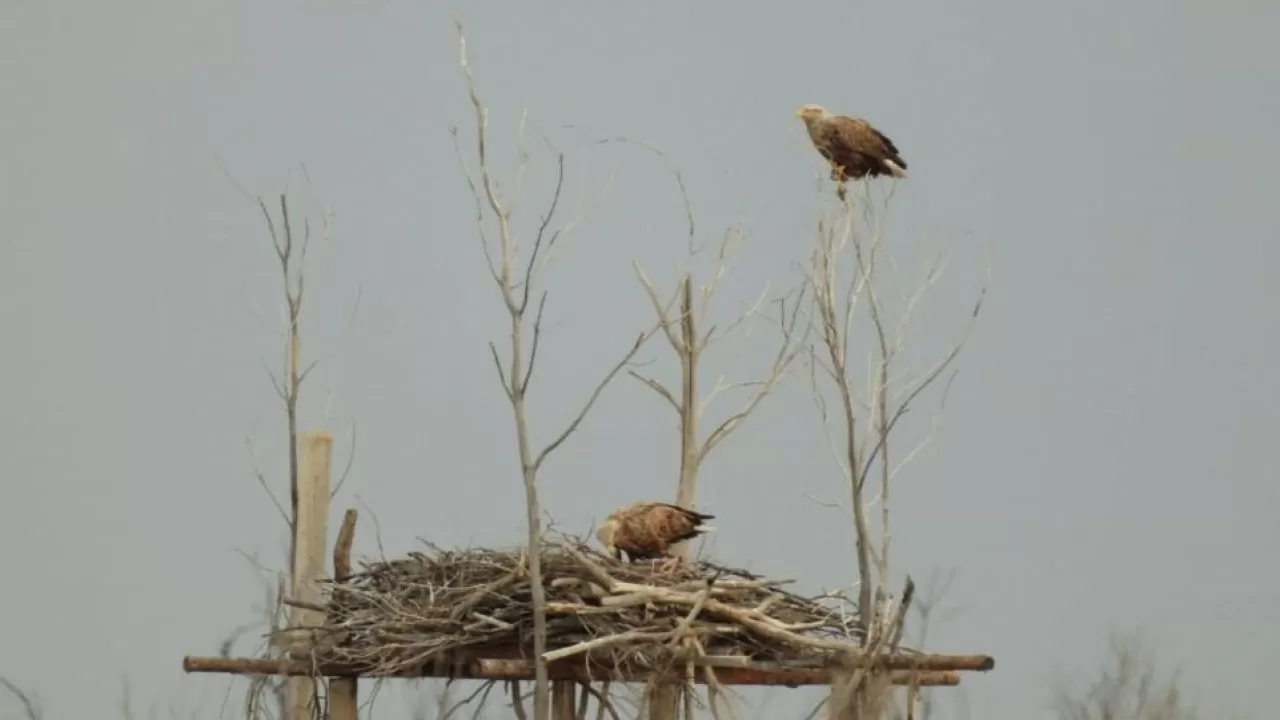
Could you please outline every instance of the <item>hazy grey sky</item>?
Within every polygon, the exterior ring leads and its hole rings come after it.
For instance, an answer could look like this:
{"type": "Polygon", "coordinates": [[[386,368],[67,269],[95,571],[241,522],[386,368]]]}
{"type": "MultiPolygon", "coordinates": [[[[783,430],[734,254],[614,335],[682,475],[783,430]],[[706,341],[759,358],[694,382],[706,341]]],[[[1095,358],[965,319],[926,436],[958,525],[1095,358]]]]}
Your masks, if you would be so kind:
{"type": "MultiPolygon", "coordinates": [[[[249,436],[278,489],[283,481],[281,415],[261,362],[280,364],[278,271],[259,217],[217,164],[255,194],[291,190],[297,215],[333,208],[333,239],[312,249],[304,352],[320,362],[304,402],[304,425],[330,427],[344,463],[352,420],[358,422],[356,465],[334,513],[360,498],[377,512],[387,552],[407,552],[418,535],[446,544],[516,542],[524,530],[509,418],[485,346],[505,336],[501,308],[475,240],[474,211],[450,142],[449,125],[471,130],[451,19],[460,10],[506,178],[520,112],[570,154],[570,197],[586,218],[547,276],[552,321],[532,400],[536,433],[549,437],[650,316],[630,262],[634,258],[669,288],[685,245],[676,185],[658,159],[634,147],[588,144],[591,138],[625,134],[660,146],[684,172],[702,237],[741,221],[752,233],[718,299],[721,319],[794,276],[812,241],[819,163],[792,112],[807,101],[867,117],[895,139],[912,169],[890,205],[888,233],[904,268],[919,268],[931,250],[946,249],[951,265],[915,325],[924,349],[941,347],[960,326],[990,263],[992,279],[984,314],[962,359],[936,444],[906,472],[898,494],[897,567],[925,579],[933,570],[956,573],[934,648],[996,655],[998,668],[940,699],[947,717],[1038,718],[1052,679],[1091,668],[1112,628],[1145,627],[1208,705],[1263,712],[1280,646],[1276,470],[1269,447],[1279,431],[1274,267],[1280,259],[1274,209],[1280,13],[1273,3],[1081,2],[1040,5],[1009,0],[640,3],[220,2],[8,0],[0,10],[0,297],[5,366],[0,376],[0,472],[8,486],[0,508],[1,674],[42,696],[52,719],[112,711],[125,673],[138,701],[218,713],[226,678],[181,674],[184,653],[212,653],[226,631],[253,618],[261,587],[239,549],[278,565],[282,530],[244,449],[249,436]]],[[[715,455],[705,469],[699,503],[718,516],[717,556],[818,587],[850,580],[849,523],[803,497],[841,493],[803,381],[795,379],[715,455]]],[[[674,492],[675,418],[650,391],[628,379],[609,390],[590,421],[543,473],[545,504],[567,529],[580,530],[617,503],[674,492]]],[[[764,367],[770,350],[761,332],[708,360],[737,380],[764,367]]],[[[549,190],[546,155],[536,154],[525,224],[549,190]]],[[[670,378],[670,355],[657,343],[646,352],[670,378]]],[[[375,550],[367,514],[357,550],[375,550]]],[[[396,717],[401,699],[383,699],[381,716],[396,717]]],[[[791,702],[781,690],[768,706],[781,713],[791,702]]]]}

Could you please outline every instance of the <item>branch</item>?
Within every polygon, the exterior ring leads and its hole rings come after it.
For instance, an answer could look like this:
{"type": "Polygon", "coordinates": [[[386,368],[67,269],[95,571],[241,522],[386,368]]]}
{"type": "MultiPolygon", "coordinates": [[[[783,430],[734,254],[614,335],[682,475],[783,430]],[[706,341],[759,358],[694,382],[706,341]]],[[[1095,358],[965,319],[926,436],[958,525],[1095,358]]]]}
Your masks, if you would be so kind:
{"type": "Polygon", "coordinates": [[[16,685],[4,677],[0,677],[0,685],[6,689],[18,699],[23,708],[24,714],[28,720],[41,720],[43,715],[40,709],[29,695],[16,685]]]}
{"type": "Polygon", "coordinates": [[[262,470],[258,467],[254,453],[252,439],[250,436],[245,436],[245,442],[247,451],[253,464],[253,470],[256,478],[262,488],[274,505],[287,527],[292,527],[292,522],[288,513],[283,506],[270,487],[262,470]]]}
{"type": "Polygon", "coordinates": [[[735,430],[757,407],[766,396],[774,389],[803,348],[811,326],[806,325],[803,337],[797,338],[795,332],[806,288],[801,287],[800,294],[789,318],[786,311],[785,298],[779,299],[780,315],[779,326],[783,335],[767,378],[754,384],[761,388],[752,395],[743,408],[726,419],[708,436],[699,452],[699,462],[705,459],[712,449],[735,430]]]}
{"type": "Polygon", "coordinates": [[[680,324],[678,320],[669,317],[669,310],[679,296],[679,291],[673,294],[672,298],[664,305],[658,298],[656,290],[639,262],[633,260],[633,267],[650,300],[662,328],[672,348],[678,353],[684,353],[683,344],[680,338],[675,332],[674,328],[680,324]]]}
{"type": "MultiPolygon", "coordinates": [[[[564,180],[564,154],[556,151],[557,163],[557,180],[550,206],[539,227],[526,269],[523,295],[519,306],[522,313],[527,309],[530,292],[538,258],[547,229],[553,218],[558,207],[564,180]]],[[[560,230],[552,234],[547,244],[549,252],[560,235],[560,230]]],[[[545,303],[545,292],[541,302],[545,303]]]]}
{"type": "MultiPolygon", "coordinates": [[[[541,297],[535,318],[532,345],[530,352],[527,370],[520,384],[520,394],[526,394],[533,373],[542,334],[542,321],[548,294],[544,291],[541,297]]],[[[527,303],[527,288],[532,285],[527,280],[525,284],[526,292],[525,299],[522,304],[527,303]]]]}
{"type": "MultiPolygon", "coordinates": [[[[969,317],[969,321],[961,338],[952,347],[945,356],[931,367],[907,394],[906,398],[899,404],[888,424],[886,433],[891,432],[903,415],[908,412],[912,402],[937,379],[959,354],[972,331],[978,317],[985,296],[986,288],[982,287],[969,317]]],[[[860,474],[864,477],[869,474],[871,466],[878,452],[882,450],[883,440],[873,447],[860,474]]]]}
{"type": "Polygon", "coordinates": [[[680,411],[680,404],[666,387],[653,377],[641,375],[633,370],[628,369],[628,373],[633,377],[647,385],[665,399],[678,414],[680,411]]]}
{"type": "Polygon", "coordinates": [[[346,465],[338,481],[335,485],[331,493],[331,498],[336,496],[337,494],[345,484],[348,478],[353,465],[357,444],[357,425],[353,420],[351,431],[351,444],[346,465]]]}
{"type": "Polygon", "coordinates": [[[578,413],[565,429],[539,453],[534,463],[535,470],[540,468],[547,456],[561,446],[580,425],[589,413],[604,390],[616,375],[628,364],[643,345],[658,329],[658,325],[653,328],[638,335],[630,350],[614,366],[597,385],[578,413]]]}

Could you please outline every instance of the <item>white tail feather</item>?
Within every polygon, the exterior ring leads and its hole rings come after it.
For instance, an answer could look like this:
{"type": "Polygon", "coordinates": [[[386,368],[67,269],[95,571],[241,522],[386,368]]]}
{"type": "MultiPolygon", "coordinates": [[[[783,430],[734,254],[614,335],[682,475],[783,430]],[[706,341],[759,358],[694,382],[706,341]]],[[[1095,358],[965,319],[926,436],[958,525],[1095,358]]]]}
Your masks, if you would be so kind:
{"type": "Polygon", "coordinates": [[[700,533],[714,532],[716,529],[715,527],[706,525],[699,525],[694,528],[694,530],[700,533]]]}
{"type": "Polygon", "coordinates": [[[906,170],[901,167],[896,163],[891,160],[885,160],[885,164],[889,169],[892,176],[899,178],[906,178],[907,176],[906,170]]]}

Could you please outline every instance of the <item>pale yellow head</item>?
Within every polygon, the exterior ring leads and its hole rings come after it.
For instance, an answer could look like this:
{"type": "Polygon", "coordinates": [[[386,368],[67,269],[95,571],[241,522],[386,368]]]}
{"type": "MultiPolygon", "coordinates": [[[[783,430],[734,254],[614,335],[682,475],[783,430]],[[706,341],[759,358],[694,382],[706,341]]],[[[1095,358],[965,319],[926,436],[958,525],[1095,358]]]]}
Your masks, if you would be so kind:
{"type": "Polygon", "coordinates": [[[596,537],[605,548],[610,555],[616,555],[616,549],[613,543],[613,539],[618,523],[616,519],[610,517],[603,522],[596,532],[596,537]]]}
{"type": "Polygon", "coordinates": [[[795,117],[803,120],[806,125],[811,125],[815,122],[822,120],[830,115],[826,109],[819,105],[813,104],[805,104],[796,110],[795,117]]]}

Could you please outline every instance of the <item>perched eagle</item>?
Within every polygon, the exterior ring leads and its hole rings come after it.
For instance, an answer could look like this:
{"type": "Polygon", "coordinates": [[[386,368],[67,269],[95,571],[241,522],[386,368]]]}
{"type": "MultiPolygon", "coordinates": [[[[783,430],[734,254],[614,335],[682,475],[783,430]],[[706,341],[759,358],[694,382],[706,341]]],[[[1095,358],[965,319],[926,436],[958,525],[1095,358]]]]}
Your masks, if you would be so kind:
{"type": "Polygon", "coordinates": [[[674,505],[656,502],[640,502],[619,509],[610,515],[597,531],[596,536],[611,555],[620,560],[625,552],[629,560],[665,558],[670,545],[694,538],[704,533],[714,531],[713,527],[702,524],[704,520],[714,519],[713,515],[703,514],[674,505]]]}
{"type": "Polygon", "coordinates": [[[838,183],[837,192],[842,201],[845,196],[844,184],[847,180],[886,175],[905,179],[907,165],[890,139],[861,118],[833,115],[819,105],[808,104],[799,108],[796,114],[804,123],[814,146],[832,167],[831,179],[838,183]]]}

